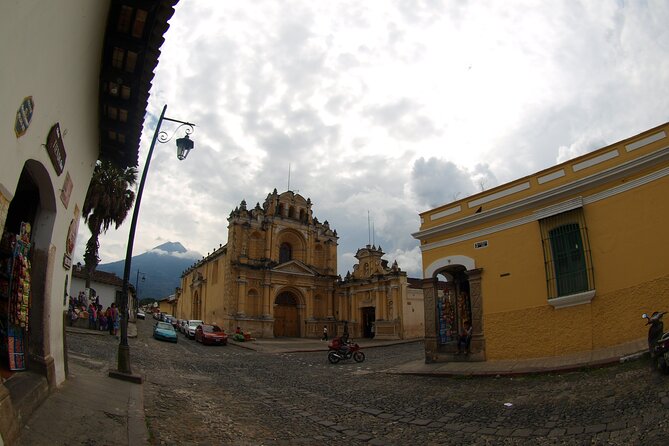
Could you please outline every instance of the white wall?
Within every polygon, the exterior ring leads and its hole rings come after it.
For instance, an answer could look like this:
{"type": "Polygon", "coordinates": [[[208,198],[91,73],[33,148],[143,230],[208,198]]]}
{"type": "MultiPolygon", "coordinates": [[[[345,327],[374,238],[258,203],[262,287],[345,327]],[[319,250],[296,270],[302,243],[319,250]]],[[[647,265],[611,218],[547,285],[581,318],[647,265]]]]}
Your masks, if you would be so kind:
{"type": "Polygon", "coordinates": [[[44,296],[46,300],[44,312],[49,338],[45,341],[55,362],[57,384],[65,380],[62,334],[62,314],[66,307],[63,303],[65,281],[71,272],[63,267],[63,256],[68,228],[76,207],[81,209],[99,150],[98,97],[100,66],[104,33],[110,1],[70,0],[12,0],[2,2],[0,9],[0,53],[4,57],[0,67],[0,78],[3,84],[0,90],[0,151],[2,158],[0,165],[0,192],[9,199],[13,197],[20,174],[26,160],[32,159],[43,165],[48,173],[56,200],[56,208],[51,234],[47,234],[45,251],[49,253],[44,296]],[[49,130],[56,123],[60,123],[67,157],[64,172],[58,176],[44,147],[49,130]],[[35,104],[32,121],[25,135],[17,139],[13,128],[17,111],[25,96],[32,96],[35,104]],[[64,206],[59,197],[67,172],[72,179],[73,189],[68,207],[64,206]]]}

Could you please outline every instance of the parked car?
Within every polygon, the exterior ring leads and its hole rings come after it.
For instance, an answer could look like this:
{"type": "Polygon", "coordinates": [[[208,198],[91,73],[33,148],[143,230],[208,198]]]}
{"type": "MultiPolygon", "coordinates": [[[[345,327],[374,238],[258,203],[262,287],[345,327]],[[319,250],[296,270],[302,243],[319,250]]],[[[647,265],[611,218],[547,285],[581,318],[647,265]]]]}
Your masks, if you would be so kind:
{"type": "Polygon", "coordinates": [[[188,325],[188,320],[181,320],[180,323],[179,327],[179,331],[184,334],[186,334],[186,330],[188,325]]]}
{"type": "Polygon", "coordinates": [[[177,343],[178,340],[177,335],[174,329],[170,323],[158,321],[154,327],[153,332],[153,337],[158,340],[163,340],[177,343]]]}
{"type": "Polygon", "coordinates": [[[197,327],[195,333],[195,340],[202,343],[206,345],[227,345],[228,336],[219,326],[215,325],[208,325],[204,324],[197,327]]]}
{"type": "Polygon", "coordinates": [[[138,310],[136,315],[137,319],[145,319],[146,315],[145,315],[144,311],[140,310],[138,310]]]}
{"type": "Polygon", "coordinates": [[[205,323],[201,320],[190,320],[189,319],[188,324],[186,331],[186,336],[191,339],[195,339],[195,331],[198,326],[203,324],[205,323]]]}
{"type": "Polygon", "coordinates": [[[178,319],[174,317],[172,318],[171,318],[170,322],[175,330],[176,331],[178,331],[179,323],[179,319],[178,319]]]}

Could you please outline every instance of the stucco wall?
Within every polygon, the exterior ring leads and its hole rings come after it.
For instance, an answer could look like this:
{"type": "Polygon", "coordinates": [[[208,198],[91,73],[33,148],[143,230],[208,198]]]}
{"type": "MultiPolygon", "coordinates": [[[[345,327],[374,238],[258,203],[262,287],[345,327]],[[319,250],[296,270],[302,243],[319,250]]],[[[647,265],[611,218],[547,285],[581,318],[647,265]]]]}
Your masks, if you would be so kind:
{"type": "Polygon", "coordinates": [[[3,81],[3,87],[0,91],[0,122],[0,141],[3,161],[0,165],[0,190],[9,192],[8,200],[12,198],[26,160],[32,160],[42,173],[37,180],[42,182],[41,198],[52,206],[48,213],[42,213],[35,231],[35,256],[39,261],[34,275],[44,282],[31,287],[36,294],[31,305],[42,305],[43,313],[44,354],[47,362],[53,359],[55,385],[65,381],[64,356],[62,337],[63,312],[66,308],[63,302],[65,281],[70,272],[62,266],[68,229],[76,208],[81,209],[99,149],[98,118],[98,92],[102,44],[110,2],[81,0],[44,2],[37,0],[27,0],[19,2],[4,2],[0,16],[0,54],[4,55],[5,63],[0,64],[0,77],[3,81]],[[56,123],[60,123],[66,155],[63,174],[58,175],[44,147],[50,128],[56,123]],[[17,138],[13,126],[18,108],[26,96],[33,96],[34,106],[32,121],[24,136],[17,138]],[[71,178],[73,187],[68,206],[64,205],[59,198],[67,173],[71,178]]]}

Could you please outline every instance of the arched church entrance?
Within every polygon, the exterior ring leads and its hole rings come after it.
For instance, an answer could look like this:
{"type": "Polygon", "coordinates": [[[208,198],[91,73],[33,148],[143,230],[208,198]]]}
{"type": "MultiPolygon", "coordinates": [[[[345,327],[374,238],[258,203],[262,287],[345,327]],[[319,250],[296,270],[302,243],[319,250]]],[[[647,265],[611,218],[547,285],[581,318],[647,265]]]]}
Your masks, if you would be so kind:
{"type": "Polygon", "coordinates": [[[0,261],[3,273],[0,278],[0,362],[0,373],[5,377],[16,371],[29,370],[46,376],[50,384],[55,382],[55,367],[50,353],[48,325],[43,322],[49,319],[45,302],[50,301],[50,290],[46,288],[46,277],[49,249],[56,212],[55,196],[48,173],[42,164],[29,159],[25,164],[18,181],[15,193],[9,206],[0,244],[0,261]]]}
{"type": "Polygon", "coordinates": [[[296,295],[289,291],[284,291],[279,294],[275,300],[274,307],[274,337],[300,337],[299,326],[299,322],[298,299],[296,295]]]}

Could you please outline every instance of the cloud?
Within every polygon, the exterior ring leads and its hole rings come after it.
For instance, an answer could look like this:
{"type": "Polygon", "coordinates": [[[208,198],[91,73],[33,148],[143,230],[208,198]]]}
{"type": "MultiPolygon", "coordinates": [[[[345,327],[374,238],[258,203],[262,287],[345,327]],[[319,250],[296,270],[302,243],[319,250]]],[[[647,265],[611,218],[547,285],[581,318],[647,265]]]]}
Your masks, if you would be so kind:
{"type": "MultiPolygon", "coordinates": [[[[295,189],[314,202],[314,213],[320,221],[328,220],[339,235],[339,273],[351,269],[356,251],[371,240],[413,277],[421,275],[418,243],[409,235],[420,228],[418,213],[524,176],[669,121],[665,90],[669,80],[669,5],[662,2],[501,2],[490,0],[450,3],[433,0],[377,2],[342,1],[338,2],[203,0],[177,3],[156,71],[141,143],[141,170],[162,106],[168,103],[167,116],[195,123],[195,149],[184,162],[176,161],[174,141],[156,146],[148,176],[135,239],[135,252],[143,252],[167,240],[177,240],[192,251],[209,252],[227,241],[227,215],[245,198],[251,207],[273,190],[295,189]],[[371,235],[367,223],[368,210],[374,231],[371,235]]],[[[102,236],[100,250],[104,263],[124,257],[130,217],[125,225],[102,236]]],[[[87,229],[81,223],[75,256],[83,256],[87,229]]],[[[163,130],[174,133],[177,125],[164,121],[163,130]]]]}

